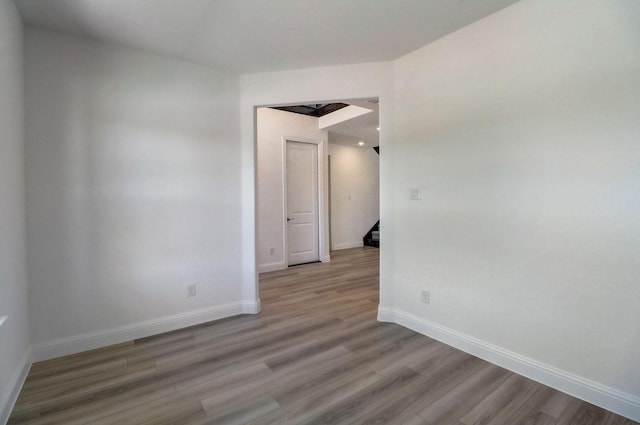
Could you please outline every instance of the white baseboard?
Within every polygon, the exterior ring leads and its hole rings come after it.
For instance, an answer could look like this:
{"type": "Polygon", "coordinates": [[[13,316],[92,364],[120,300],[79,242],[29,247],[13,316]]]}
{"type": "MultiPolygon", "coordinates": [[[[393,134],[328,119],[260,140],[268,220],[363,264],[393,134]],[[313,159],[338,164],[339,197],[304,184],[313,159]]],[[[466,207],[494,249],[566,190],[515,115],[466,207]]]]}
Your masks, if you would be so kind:
{"type": "Polygon", "coordinates": [[[29,349],[23,356],[19,365],[10,379],[5,392],[0,399],[0,424],[6,424],[28,374],[32,363],[31,359],[32,357],[31,352],[29,349]]]}
{"type": "Polygon", "coordinates": [[[378,320],[384,322],[393,322],[497,365],[531,379],[636,421],[640,421],[640,398],[585,378],[540,362],[429,321],[403,311],[380,306],[378,312],[378,320]]]}
{"type": "Polygon", "coordinates": [[[363,242],[364,241],[360,240],[359,241],[355,241],[342,243],[333,245],[332,250],[338,250],[354,248],[359,247],[364,247],[363,242]]]}
{"type": "MultiPolygon", "coordinates": [[[[245,313],[245,303],[238,302],[229,304],[211,307],[165,317],[97,332],[88,333],[35,345],[33,349],[33,360],[36,362],[107,346],[146,337],[224,318],[245,313]]],[[[253,309],[257,308],[254,302],[253,309]]]]}
{"type": "Polygon", "coordinates": [[[326,255],[326,256],[321,257],[320,261],[324,263],[326,263],[330,262],[330,255],[326,255]]]}
{"type": "Polygon", "coordinates": [[[258,265],[257,268],[258,273],[263,273],[282,270],[287,269],[287,265],[285,261],[279,261],[277,262],[269,263],[258,265]]]}
{"type": "Polygon", "coordinates": [[[261,310],[261,303],[259,299],[255,301],[243,301],[242,306],[242,313],[245,314],[256,314],[260,312],[261,310]]]}

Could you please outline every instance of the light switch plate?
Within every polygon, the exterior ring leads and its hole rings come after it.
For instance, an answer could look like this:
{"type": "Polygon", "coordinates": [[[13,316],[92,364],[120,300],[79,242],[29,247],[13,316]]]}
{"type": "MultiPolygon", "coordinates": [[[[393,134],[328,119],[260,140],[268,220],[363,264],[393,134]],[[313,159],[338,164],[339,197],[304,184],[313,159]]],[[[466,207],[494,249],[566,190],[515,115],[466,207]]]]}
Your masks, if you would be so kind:
{"type": "Polygon", "coordinates": [[[421,199],[420,192],[420,188],[416,187],[413,187],[409,188],[409,200],[419,200],[421,199]]]}

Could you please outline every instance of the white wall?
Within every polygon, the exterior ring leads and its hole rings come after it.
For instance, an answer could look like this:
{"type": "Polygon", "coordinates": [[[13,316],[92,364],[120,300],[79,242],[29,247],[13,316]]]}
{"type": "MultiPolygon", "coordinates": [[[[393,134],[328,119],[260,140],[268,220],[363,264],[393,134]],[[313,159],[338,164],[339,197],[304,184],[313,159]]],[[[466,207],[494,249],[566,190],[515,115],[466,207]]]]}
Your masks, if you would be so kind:
{"type": "MultiPolygon", "coordinates": [[[[256,250],[256,179],[255,168],[256,106],[282,104],[321,103],[343,99],[372,98],[376,97],[380,98],[381,145],[383,149],[391,128],[392,112],[391,98],[392,80],[392,68],[390,63],[370,63],[364,64],[326,67],[288,71],[240,75],[241,99],[240,113],[241,121],[242,155],[242,196],[243,288],[243,298],[259,300],[257,289],[256,250]]],[[[391,215],[391,208],[382,208],[381,215],[384,221],[386,214],[391,215]]],[[[390,291],[381,290],[381,298],[386,299],[391,296],[390,291]]],[[[381,163],[381,171],[385,168],[384,159],[381,163]]],[[[386,189],[384,183],[381,187],[381,193],[386,189]]]]}
{"type": "Polygon", "coordinates": [[[25,194],[24,175],[24,117],[23,92],[22,26],[13,2],[9,0],[0,0],[0,260],[0,323],[5,316],[4,324],[0,324],[0,423],[5,423],[29,364],[29,336],[25,242],[24,198],[25,194]]]}
{"type": "Polygon", "coordinates": [[[331,240],[333,250],[363,246],[363,237],[379,219],[380,215],[379,180],[379,155],[370,147],[358,147],[356,139],[329,132],[329,152],[331,159],[331,240]],[[341,144],[351,140],[352,146],[341,144]]]}
{"type": "Polygon", "coordinates": [[[237,78],[194,64],[27,27],[26,35],[27,181],[27,244],[29,253],[31,328],[37,358],[46,358],[242,312],[241,285],[240,159],[237,78]],[[197,297],[186,298],[186,285],[197,283],[197,297]]]}
{"type": "MultiPolygon", "coordinates": [[[[201,320],[200,308],[222,306],[222,313],[236,312],[237,303],[258,302],[256,278],[255,106],[372,97],[381,100],[381,218],[384,236],[381,252],[381,311],[396,320],[459,343],[506,358],[558,374],[558,387],[567,382],[589,389],[582,396],[640,420],[639,309],[640,235],[637,189],[640,168],[637,141],[640,134],[640,54],[639,9],[635,0],[525,0],[390,64],[376,63],[246,75],[240,77],[241,101],[237,103],[235,79],[192,64],[30,29],[27,38],[27,210],[32,332],[42,354],[67,352],[77,337],[107,341],[108,332],[143,323],[164,317],[201,320]],[[198,298],[184,299],[185,285],[198,279],[198,298]],[[422,188],[422,201],[407,201],[409,186],[422,188]],[[431,305],[419,304],[421,288],[432,290],[431,305]],[[241,144],[234,143],[237,112],[240,108],[241,144]]],[[[2,143],[19,146],[14,127],[2,125],[2,143]]],[[[0,87],[15,87],[19,73],[2,71],[0,87]]],[[[3,91],[0,107],[19,111],[19,95],[6,103],[3,91]]],[[[14,200],[21,196],[19,185],[0,186],[14,200]]],[[[15,49],[15,19],[8,29],[9,52],[15,49]]],[[[21,171],[1,167],[16,178],[21,171]]],[[[6,161],[19,168],[15,154],[6,161]]],[[[15,223],[20,221],[20,211],[12,210],[15,223]]],[[[19,270],[13,282],[25,282],[19,270]]]]}
{"type": "MultiPolygon", "coordinates": [[[[296,141],[320,141],[322,145],[326,163],[327,151],[327,131],[318,130],[318,118],[288,112],[269,108],[258,108],[257,113],[257,210],[257,263],[259,272],[264,272],[285,269],[287,264],[284,235],[284,216],[286,212],[284,203],[283,162],[284,137],[296,141]]],[[[328,236],[328,206],[325,201],[322,228],[324,232],[324,249],[320,254],[321,259],[329,257],[328,236]]],[[[327,187],[325,184],[323,198],[326,198],[327,187]]]]}
{"type": "Polygon", "coordinates": [[[393,280],[382,280],[382,286],[393,285],[395,299],[383,312],[423,330],[497,350],[498,354],[519,356],[528,365],[559,372],[557,385],[567,384],[567,390],[640,420],[640,194],[640,4],[634,0],[524,0],[394,62],[395,99],[393,147],[394,164],[383,179],[393,181],[395,190],[383,192],[382,204],[394,205],[395,240],[389,245],[396,257],[383,257],[383,266],[392,270],[393,280]],[[408,201],[408,188],[414,186],[422,188],[422,201],[408,201]],[[420,304],[420,289],[431,289],[431,305],[420,304]],[[568,382],[573,380],[586,388],[582,393],[568,382]]]}

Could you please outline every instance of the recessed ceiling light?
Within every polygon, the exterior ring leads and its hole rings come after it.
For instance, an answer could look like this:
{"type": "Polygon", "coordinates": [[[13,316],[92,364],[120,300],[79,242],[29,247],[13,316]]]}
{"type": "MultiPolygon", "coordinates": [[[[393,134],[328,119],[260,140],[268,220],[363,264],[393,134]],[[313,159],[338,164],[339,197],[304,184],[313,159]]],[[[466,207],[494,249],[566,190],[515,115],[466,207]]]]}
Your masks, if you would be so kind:
{"type": "Polygon", "coordinates": [[[362,141],[358,142],[359,147],[360,146],[363,146],[365,143],[362,141]]]}

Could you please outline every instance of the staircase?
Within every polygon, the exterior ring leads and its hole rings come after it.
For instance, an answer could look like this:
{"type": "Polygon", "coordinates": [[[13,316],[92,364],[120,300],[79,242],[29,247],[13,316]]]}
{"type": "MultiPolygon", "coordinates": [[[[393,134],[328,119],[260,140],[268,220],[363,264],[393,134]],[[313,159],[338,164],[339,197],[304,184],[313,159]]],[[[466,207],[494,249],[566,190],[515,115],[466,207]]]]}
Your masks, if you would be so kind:
{"type": "MultiPolygon", "coordinates": [[[[363,238],[363,245],[373,247],[379,248],[380,237],[379,230],[379,219],[372,228],[367,232],[363,238]]],[[[379,156],[379,146],[372,147],[376,152],[379,156]]]]}

